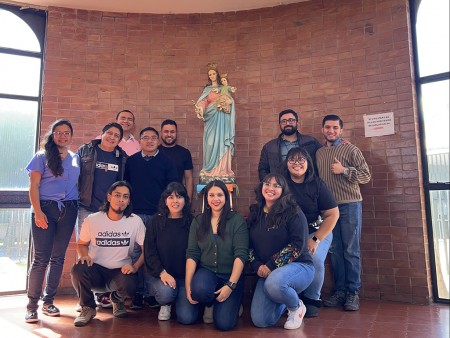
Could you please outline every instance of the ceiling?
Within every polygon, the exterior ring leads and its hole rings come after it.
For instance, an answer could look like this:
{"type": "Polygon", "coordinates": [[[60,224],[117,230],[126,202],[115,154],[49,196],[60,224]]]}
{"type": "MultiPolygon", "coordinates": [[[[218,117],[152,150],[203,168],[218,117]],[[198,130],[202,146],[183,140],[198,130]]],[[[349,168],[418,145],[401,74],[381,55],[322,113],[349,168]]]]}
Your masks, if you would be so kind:
{"type": "Polygon", "coordinates": [[[122,0],[38,0],[12,1],[7,0],[5,1],[0,0],[0,3],[17,4],[24,6],[36,7],[44,9],[50,6],[113,12],[138,13],[172,14],[183,13],[204,13],[225,12],[245,10],[283,5],[310,0],[222,0],[218,1],[202,0],[130,0],[126,1],[122,0]]]}

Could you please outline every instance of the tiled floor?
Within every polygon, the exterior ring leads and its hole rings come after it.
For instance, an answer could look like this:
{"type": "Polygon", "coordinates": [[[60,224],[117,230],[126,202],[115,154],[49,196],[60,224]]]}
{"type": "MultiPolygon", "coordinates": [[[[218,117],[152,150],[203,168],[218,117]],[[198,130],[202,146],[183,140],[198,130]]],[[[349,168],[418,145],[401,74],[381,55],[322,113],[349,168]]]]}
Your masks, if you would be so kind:
{"type": "Polygon", "coordinates": [[[255,328],[251,323],[248,312],[249,308],[246,303],[243,317],[239,319],[236,329],[230,332],[220,332],[214,329],[213,325],[208,325],[201,323],[189,326],[180,325],[173,319],[166,322],[159,322],[156,317],[159,310],[147,308],[142,310],[130,312],[130,316],[125,319],[113,318],[111,310],[99,310],[97,316],[88,326],[76,329],[73,325],[73,320],[77,314],[74,310],[77,302],[74,296],[64,296],[58,297],[55,303],[60,309],[62,313],[61,317],[52,318],[40,314],[40,320],[38,324],[26,324],[23,319],[26,300],[24,296],[0,297],[0,337],[7,338],[57,338],[61,337],[106,338],[181,337],[193,338],[214,337],[257,337],[261,338],[298,337],[379,337],[387,338],[394,337],[434,338],[449,338],[449,305],[442,305],[420,306],[388,302],[362,301],[360,312],[345,312],[340,309],[322,309],[318,318],[306,319],[300,329],[291,331],[282,329],[286,316],[282,318],[276,327],[265,329],[255,328]]]}

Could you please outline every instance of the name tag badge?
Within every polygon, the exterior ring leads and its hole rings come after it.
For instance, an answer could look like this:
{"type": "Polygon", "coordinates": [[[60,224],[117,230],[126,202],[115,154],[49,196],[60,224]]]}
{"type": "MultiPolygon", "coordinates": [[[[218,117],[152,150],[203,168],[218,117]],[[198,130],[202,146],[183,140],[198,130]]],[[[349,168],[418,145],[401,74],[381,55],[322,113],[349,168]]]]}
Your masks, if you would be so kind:
{"type": "Polygon", "coordinates": [[[119,170],[119,166],[116,164],[108,164],[108,171],[113,171],[118,172],[119,170]]]}

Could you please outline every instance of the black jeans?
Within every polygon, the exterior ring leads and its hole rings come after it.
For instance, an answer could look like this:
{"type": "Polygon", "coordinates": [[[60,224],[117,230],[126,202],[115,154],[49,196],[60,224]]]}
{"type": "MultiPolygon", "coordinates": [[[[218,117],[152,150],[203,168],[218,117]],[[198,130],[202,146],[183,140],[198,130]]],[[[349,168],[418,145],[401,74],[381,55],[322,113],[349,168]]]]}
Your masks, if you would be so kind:
{"type": "Polygon", "coordinates": [[[109,291],[114,293],[114,298],[123,302],[125,299],[133,296],[135,292],[137,283],[137,274],[123,274],[120,268],[114,269],[109,269],[95,263],[91,266],[79,262],[73,266],[71,271],[72,283],[79,297],[81,306],[87,306],[92,308],[96,308],[94,296],[92,291],[101,292],[109,291]]]}

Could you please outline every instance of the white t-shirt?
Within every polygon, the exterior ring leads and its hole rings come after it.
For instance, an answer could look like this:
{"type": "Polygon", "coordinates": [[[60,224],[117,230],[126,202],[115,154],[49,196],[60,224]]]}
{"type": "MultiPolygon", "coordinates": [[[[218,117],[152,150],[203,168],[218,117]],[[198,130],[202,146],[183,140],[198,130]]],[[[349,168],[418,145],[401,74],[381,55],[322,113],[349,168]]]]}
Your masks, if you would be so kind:
{"type": "Polygon", "coordinates": [[[143,245],[145,234],[145,227],[140,217],[132,213],[130,217],[122,217],[119,221],[114,221],[108,218],[107,214],[103,212],[98,212],[88,216],[83,222],[79,238],[82,242],[90,242],[89,247],[89,255],[93,260],[93,262],[107,268],[111,269],[120,268],[126,264],[131,264],[130,254],[132,253],[135,243],[143,245]]]}

